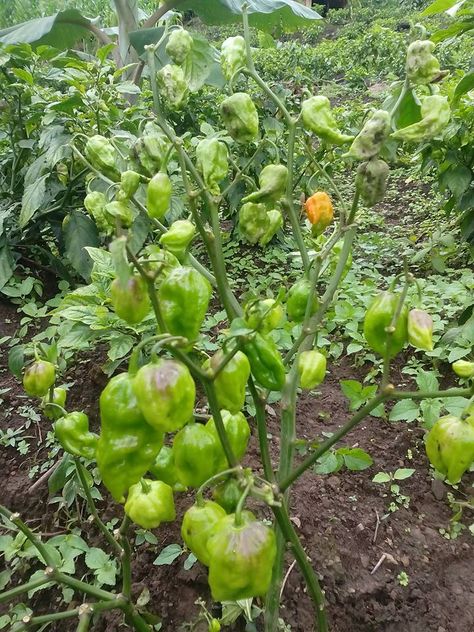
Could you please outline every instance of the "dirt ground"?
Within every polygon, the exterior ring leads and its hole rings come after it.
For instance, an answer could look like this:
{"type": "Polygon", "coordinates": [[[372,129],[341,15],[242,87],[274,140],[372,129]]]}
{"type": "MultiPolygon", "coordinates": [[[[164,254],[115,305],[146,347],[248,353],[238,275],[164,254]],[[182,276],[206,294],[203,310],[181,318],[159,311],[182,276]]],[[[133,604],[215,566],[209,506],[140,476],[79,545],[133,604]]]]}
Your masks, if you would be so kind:
{"type": "MultiPolygon", "coordinates": [[[[348,437],[345,445],[362,447],[375,459],[372,467],[360,473],[345,471],[321,477],[309,471],[294,486],[291,498],[291,516],[308,554],[319,574],[326,593],[331,632],[472,632],[474,628],[474,554],[471,535],[465,530],[455,540],[447,540],[438,531],[448,527],[451,511],[446,500],[447,487],[433,483],[422,445],[423,431],[415,424],[393,423],[370,417],[348,437]],[[378,471],[392,471],[399,467],[413,467],[417,470],[412,477],[400,483],[401,493],[409,497],[409,507],[400,509],[384,519],[391,499],[385,486],[372,483],[371,479],[378,471]],[[408,585],[403,586],[397,578],[402,570],[408,575],[408,585]]],[[[192,493],[177,496],[178,521],[154,531],[159,544],[139,546],[133,561],[133,591],[138,595],[145,586],[151,591],[149,609],[162,616],[164,632],[178,630],[181,623],[192,621],[199,609],[195,602],[200,596],[210,604],[205,568],[197,562],[189,571],[183,568],[184,556],[167,566],[152,566],[161,548],[173,543],[181,543],[178,520],[192,501],[192,493]]],[[[0,455],[1,486],[0,502],[15,511],[19,511],[32,527],[44,533],[59,532],[65,530],[65,515],[53,515],[55,505],[48,510],[47,483],[30,493],[29,467],[44,459],[46,448],[40,444],[52,422],[42,417],[39,423],[31,426],[30,450],[24,457],[12,447],[2,447],[0,455]]],[[[305,395],[300,399],[297,418],[298,438],[311,439],[342,424],[349,414],[347,402],[340,392],[339,379],[362,379],[366,370],[353,368],[346,359],[333,368],[319,394],[305,395]]],[[[67,374],[66,381],[75,382],[69,394],[68,409],[84,409],[90,416],[93,428],[98,429],[98,396],[106,381],[100,370],[101,358],[92,356],[81,363],[76,363],[67,374]]],[[[284,586],[281,616],[294,632],[308,632],[314,629],[313,609],[298,569],[293,567],[284,586]]],[[[6,369],[6,354],[2,354],[0,369],[2,388],[11,388],[4,396],[2,428],[19,426],[25,421],[13,411],[26,400],[17,381],[6,369]]],[[[31,606],[36,614],[61,609],[58,590],[36,593],[31,606]]],[[[0,307],[1,335],[14,333],[17,320],[15,309],[7,304],[0,307]]],[[[92,627],[97,632],[112,632],[125,628],[115,616],[108,614],[92,627]]],[[[279,441],[278,418],[269,416],[272,456],[276,459],[279,441]]],[[[245,464],[258,468],[258,446],[255,427],[245,464]]],[[[94,525],[85,522],[81,525],[91,545],[102,545],[94,525]]],[[[105,491],[104,515],[106,520],[121,513],[105,491]]],[[[456,496],[465,498],[473,481],[467,476],[456,496]]],[[[62,622],[47,629],[53,631],[75,630],[75,624],[62,622]]],[[[292,562],[288,556],[286,571],[292,562]]]]}

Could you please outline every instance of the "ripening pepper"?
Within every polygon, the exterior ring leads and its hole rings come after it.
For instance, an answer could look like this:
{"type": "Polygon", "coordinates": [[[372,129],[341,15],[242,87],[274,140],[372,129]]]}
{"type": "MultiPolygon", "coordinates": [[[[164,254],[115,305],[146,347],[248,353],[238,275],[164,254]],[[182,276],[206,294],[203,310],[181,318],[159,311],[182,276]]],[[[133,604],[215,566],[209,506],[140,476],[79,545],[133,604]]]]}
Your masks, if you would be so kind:
{"type": "Polygon", "coordinates": [[[139,407],[133,389],[133,377],[128,373],[122,373],[112,378],[101,393],[100,401],[101,432],[97,446],[96,457],[102,480],[105,486],[110,492],[116,501],[121,502],[131,485],[137,483],[149,469],[163,445],[163,433],[158,431],[147,423],[139,407]]]}
{"type": "Polygon", "coordinates": [[[266,233],[270,226],[270,220],[265,205],[249,202],[248,202],[242,206],[239,212],[239,231],[246,240],[252,244],[257,243],[266,233]]]}
{"type": "Polygon", "coordinates": [[[235,514],[231,514],[222,519],[215,527],[215,532],[209,539],[207,545],[209,553],[209,583],[214,601],[233,601],[266,595],[271,582],[272,570],[276,554],[276,540],[274,530],[254,518],[250,512],[242,512],[241,522],[237,525],[235,514]]]}
{"type": "MultiPolygon", "coordinates": [[[[240,461],[246,452],[250,436],[250,427],[244,415],[240,412],[233,414],[226,410],[222,410],[221,415],[226,434],[233,453],[237,460],[240,461]]],[[[205,425],[206,430],[212,434],[216,442],[218,454],[218,470],[224,470],[228,466],[227,459],[221,444],[214,419],[211,417],[205,425]]]]}
{"type": "Polygon", "coordinates": [[[364,335],[371,349],[383,356],[388,351],[389,357],[393,357],[401,351],[406,343],[408,338],[407,324],[408,316],[408,310],[404,304],[394,330],[391,334],[385,330],[390,327],[393,319],[396,312],[400,296],[391,292],[386,291],[380,293],[372,302],[366,312],[364,322],[364,335]]]}
{"type": "MultiPolygon", "coordinates": [[[[307,278],[303,278],[293,284],[288,292],[286,304],[287,314],[289,320],[298,323],[303,322],[305,315],[308,302],[312,293],[311,283],[307,278]]],[[[319,302],[315,293],[313,293],[310,315],[314,314],[318,308],[319,302]]]]}
{"type": "Polygon", "coordinates": [[[188,31],[182,28],[177,28],[170,33],[166,47],[166,53],[176,65],[182,65],[189,55],[192,49],[193,43],[193,37],[188,31]]]}
{"type": "Polygon", "coordinates": [[[221,54],[220,59],[222,71],[225,78],[229,81],[238,70],[246,66],[246,46],[244,37],[240,36],[228,37],[222,44],[221,49],[221,54]]]}
{"type": "Polygon", "coordinates": [[[429,140],[439,135],[443,129],[447,126],[451,117],[451,110],[447,97],[437,94],[423,98],[421,106],[421,120],[413,124],[398,130],[391,134],[391,137],[401,141],[414,142],[419,142],[429,140]]]}
{"type": "Polygon", "coordinates": [[[317,191],[305,201],[305,209],[307,217],[312,226],[312,232],[313,236],[317,236],[323,233],[326,228],[332,223],[334,215],[333,205],[331,199],[327,193],[322,191],[317,191]]]}
{"type": "Polygon", "coordinates": [[[140,171],[151,177],[162,169],[166,157],[169,153],[171,143],[160,128],[154,122],[150,121],[145,124],[142,137],[137,140],[132,149],[132,157],[137,163],[140,171]]]}
{"type": "Polygon", "coordinates": [[[220,192],[219,183],[226,178],[228,171],[228,153],[227,146],[222,142],[215,138],[205,138],[199,142],[196,148],[196,156],[197,168],[202,175],[205,184],[209,191],[214,195],[219,195],[220,192]]]}
{"type": "Polygon", "coordinates": [[[180,482],[187,487],[198,487],[211,477],[217,473],[219,455],[217,442],[212,434],[208,432],[204,426],[198,423],[190,423],[180,430],[175,436],[173,442],[173,454],[177,473],[180,482]]]}
{"type": "Polygon", "coordinates": [[[158,293],[158,297],[164,322],[167,329],[171,334],[184,337],[193,342],[197,338],[209,305],[212,289],[210,284],[206,278],[192,267],[183,266],[178,268],[174,268],[160,286],[158,293]]]}
{"type": "Polygon", "coordinates": [[[430,40],[416,40],[410,44],[407,50],[406,65],[406,69],[407,77],[411,84],[420,85],[427,85],[444,77],[448,73],[445,71],[441,71],[438,59],[432,54],[436,47],[436,44],[430,40]]]}
{"type": "Polygon", "coordinates": [[[120,187],[119,191],[116,196],[118,200],[128,200],[134,196],[138,189],[140,182],[140,174],[132,170],[128,170],[121,173],[120,187]]]}
{"type": "Polygon", "coordinates": [[[118,317],[124,320],[129,324],[136,324],[142,321],[148,313],[150,309],[150,301],[146,283],[140,275],[131,275],[124,285],[119,277],[112,282],[110,290],[111,300],[114,310],[118,317]]]}
{"type": "Polygon", "coordinates": [[[184,514],[181,529],[181,534],[184,542],[188,548],[203,565],[209,565],[209,553],[207,549],[208,539],[213,533],[218,522],[226,517],[226,512],[220,505],[213,501],[205,500],[192,505],[184,514]]]}
{"type": "Polygon", "coordinates": [[[235,141],[242,143],[248,143],[257,140],[258,136],[259,126],[258,114],[255,106],[250,96],[246,93],[238,92],[228,97],[221,103],[221,114],[228,133],[235,141]]]}
{"type": "Polygon", "coordinates": [[[104,194],[98,191],[92,191],[87,194],[84,200],[84,206],[95,222],[99,230],[107,233],[112,222],[108,219],[105,210],[107,204],[107,200],[104,194]]]}
{"type": "Polygon", "coordinates": [[[298,358],[297,367],[301,388],[311,390],[323,382],[326,372],[326,357],[321,353],[316,350],[308,350],[301,353],[298,358]]]}
{"type": "Polygon", "coordinates": [[[162,481],[154,481],[146,479],[141,479],[143,480],[131,486],[128,493],[124,508],[125,514],[136,524],[145,529],[151,529],[156,528],[163,522],[171,522],[175,520],[176,516],[173,493],[171,487],[162,481]]]}
{"type": "Polygon", "coordinates": [[[23,378],[23,387],[27,395],[42,397],[46,395],[51,387],[54,383],[56,378],[55,367],[51,362],[41,360],[37,360],[26,368],[23,378]]]}
{"type": "Polygon", "coordinates": [[[223,508],[227,514],[234,513],[237,507],[239,501],[242,495],[242,491],[236,479],[232,476],[218,485],[213,489],[212,496],[215,502],[223,508]]]}
{"type": "Polygon", "coordinates": [[[160,273],[158,279],[160,281],[167,277],[171,270],[175,268],[180,267],[180,263],[176,256],[167,250],[162,248],[155,244],[150,244],[143,249],[140,262],[146,263],[146,268],[154,273],[160,273]]]}
{"type": "Polygon", "coordinates": [[[431,464],[441,473],[445,475],[448,481],[452,484],[458,483],[463,475],[470,467],[474,460],[474,417],[462,419],[454,415],[448,415],[439,419],[427,434],[425,442],[426,452],[431,464]]]}
{"type": "Polygon", "coordinates": [[[158,70],[156,77],[158,89],[161,97],[168,107],[173,110],[182,108],[186,103],[188,96],[188,86],[184,72],[180,66],[169,64],[158,70]]]}
{"type": "Polygon", "coordinates": [[[270,204],[279,200],[285,193],[288,180],[288,170],[286,166],[279,164],[271,164],[264,167],[260,173],[259,178],[259,190],[251,193],[242,199],[242,203],[251,202],[262,202],[266,204],[270,204]]]}
{"type": "Polygon", "coordinates": [[[63,416],[64,412],[57,406],[64,408],[66,403],[67,393],[66,389],[61,387],[56,387],[53,391],[53,398],[51,403],[49,397],[49,393],[44,396],[42,400],[42,404],[43,412],[46,417],[50,419],[55,420],[62,416],[63,416]]]}
{"type": "Polygon", "coordinates": [[[115,181],[119,178],[117,167],[116,168],[118,158],[116,150],[110,141],[102,135],[95,135],[89,138],[85,146],[85,155],[92,166],[102,173],[108,176],[115,181]]]}
{"type": "Polygon", "coordinates": [[[386,110],[376,110],[367,121],[359,133],[354,140],[348,152],[342,157],[347,157],[354,158],[358,160],[367,160],[378,154],[389,135],[391,130],[391,116],[386,110]]]}
{"type": "Polygon", "coordinates": [[[278,210],[274,209],[267,212],[267,216],[269,221],[268,227],[266,231],[260,238],[258,242],[261,246],[266,246],[280,229],[282,228],[284,222],[282,213],[278,210]]]}
{"type": "MultiPolygon", "coordinates": [[[[247,382],[250,375],[250,364],[245,354],[238,350],[236,353],[218,374],[213,381],[216,398],[220,409],[225,409],[233,413],[237,413],[243,408],[245,401],[245,391],[247,382]]],[[[206,369],[217,370],[221,363],[225,355],[220,349],[208,360],[204,363],[203,368],[206,369]]]]}
{"type": "Polygon", "coordinates": [[[432,334],[433,332],[433,321],[431,316],[425,311],[418,309],[411,309],[408,314],[408,342],[415,348],[427,351],[433,351],[433,346],[432,334]]]}
{"type": "Polygon", "coordinates": [[[460,377],[465,378],[469,378],[474,377],[474,362],[471,362],[463,360],[458,360],[451,365],[455,373],[460,377]]]}
{"type": "Polygon", "coordinates": [[[105,209],[106,218],[109,223],[117,220],[125,227],[130,227],[135,217],[135,214],[127,200],[116,200],[106,204],[105,209]]]}
{"type": "Polygon", "coordinates": [[[282,304],[273,299],[269,298],[250,302],[245,308],[245,320],[248,327],[256,330],[264,334],[268,333],[276,328],[282,323],[284,316],[284,309],[282,304]]]}
{"type": "Polygon", "coordinates": [[[153,177],[148,184],[147,189],[147,204],[146,204],[148,215],[153,218],[160,219],[167,213],[170,207],[172,191],[172,186],[170,178],[166,173],[159,172],[153,176],[153,177]]]}
{"type": "Polygon", "coordinates": [[[179,261],[183,261],[188,247],[195,235],[195,226],[190,220],[176,220],[169,228],[167,232],[160,237],[159,242],[166,250],[174,255],[179,261]]]}
{"type": "Polygon", "coordinates": [[[163,446],[155,459],[154,463],[150,466],[149,471],[156,479],[162,481],[171,487],[176,491],[184,491],[185,487],[179,482],[178,475],[176,469],[172,448],[168,446],[163,446]]]}
{"type": "Polygon", "coordinates": [[[358,168],[355,183],[358,190],[363,201],[368,208],[372,207],[383,199],[386,191],[389,168],[388,164],[384,161],[376,157],[360,164],[358,168]]]}
{"type": "Polygon", "coordinates": [[[258,384],[267,389],[277,391],[281,390],[285,381],[285,368],[280,354],[273,340],[258,333],[256,333],[252,340],[244,345],[244,351],[248,358],[250,365],[252,374],[258,384]]]}
{"type": "Polygon", "coordinates": [[[81,456],[88,459],[94,459],[97,447],[98,437],[96,434],[89,431],[89,421],[87,415],[82,412],[75,411],[67,414],[58,419],[54,425],[55,436],[65,451],[75,456],[81,456]]]}
{"type": "Polygon", "coordinates": [[[152,427],[161,432],[174,432],[184,426],[193,416],[196,391],[193,379],[187,367],[183,364],[175,360],[161,358],[156,361],[142,366],[138,371],[133,380],[133,389],[137,403],[145,419],[152,427]]]}
{"type": "Polygon", "coordinates": [[[352,141],[354,137],[341,133],[331,109],[330,101],[327,96],[314,96],[304,100],[302,104],[301,115],[303,126],[306,130],[311,131],[322,140],[332,144],[339,145],[352,141]]]}

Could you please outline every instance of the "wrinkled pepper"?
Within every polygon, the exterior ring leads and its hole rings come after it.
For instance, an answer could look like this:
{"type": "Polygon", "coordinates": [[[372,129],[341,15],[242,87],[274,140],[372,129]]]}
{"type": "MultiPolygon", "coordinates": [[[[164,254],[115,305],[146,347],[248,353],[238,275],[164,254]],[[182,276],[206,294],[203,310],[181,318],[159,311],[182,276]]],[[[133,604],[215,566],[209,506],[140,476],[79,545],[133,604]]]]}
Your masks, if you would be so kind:
{"type": "Polygon", "coordinates": [[[298,358],[297,367],[301,387],[308,390],[312,389],[322,383],[325,377],[326,371],[326,357],[321,353],[316,350],[308,350],[301,353],[298,358]]]}
{"type": "Polygon", "coordinates": [[[286,304],[287,314],[289,320],[297,323],[303,322],[305,316],[307,304],[312,293],[310,316],[312,315],[317,311],[319,304],[318,298],[312,290],[310,281],[306,278],[303,278],[293,284],[290,288],[288,292],[286,304]]]}
{"type": "Polygon", "coordinates": [[[193,37],[188,31],[182,28],[177,28],[170,33],[166,47],[166,53],[175,64],[182,65],[190,54],[193,44],[193,37]]]}
{"type": "Polygon", "coordinates": [[[44,414],[48,419],[56,420],[64,414],[58,407],[64,408],[66,403],[67,393],[66,389],[62,387],[56,387],[53,391],[53,398],[51,403],[49,400],[49,392],[42,398],[42,406],[44,414]]]}
{"type": "Polygon", "coordinates": [[[168,64],[159,70],[156,75],[157,86],[161,97],[168,107],[173,110],[182,108],[186,103],[188,96],[188,85],[182,68],[178,65],[168,64]]]}
{"type": "Polygon", "coordinates": [[[427,434],[425,442],[426,452],[431,464],[441,473],[445,475],[448,481],[452,484],[458,483],[463,475],[470,467],[474,460],[474,416],[463,419],[453,415],[448,415],[439,419],[427,434]]]}
{"type": "Polygon", "coordinates": [[[183,491],[185,488],[179,481],[174,459],[172,448],[168,446],[163,446],[155,459],[154,463],[150,466],[149,471],[156,479],[162,481],[171,487],[176,491],[183,491]]]}
{"type": "Polygon", "coordinates": [[[445,71],[441,71],[438,59],[432,54],[436,47],[436,44],[430,40],[416,40],[410,44],[407,50],[406,65],[406,69],[407,77],[411,84],[420,85],[427,85],[436,81],[444,77],[448,73],[445,71]]]}
{"type": "Polygon", "coordinates": [[[82,412],[75,411],[67,414],[59,418],[54,425],[55,436],[65,451],[75,456],[81,456],[88,459],[93,459],[96,453],[98,438],[96,434],[89,431],[89,421],[87,415],[82,412]]]}
{"type": "Polygon", "coordinates": [[[239,215],[239,230],[242,235],[249,243],[254,244],[256,243],[265,236],[270,227],[270,220],[265,205],[249,202],[248,202],[240,208],[239,215]]]}
{"type": "Polygon", "coordinates": [[[408,338],[407,324],[408,316],[408,309],[404,304],[399,317],[395,329],[392,333],[387,332],[386,328],[390,327],[398,306],[399,299],[399,295],[391,292],[386,291],[380,293],[372,302],[366,312],[364,322],[364,335],[370,348],[383,357],[388,350],[389,357],[393,357],[401,351],[406,343],[408,338]]]}
{"type": "Polygon", "coordinates": [[[227,514],[234,513],[237,507],[239,501],[242,495],[242,491],[236,479],[231,477],[221,483],[214,488],[212,494],[214,501],[222,507],[227,514]]]}
{"type": "Polygon", "coordinates": [[[145,529],[157,528],[163,522],[171,522],[175,520],[176,516],[173,493],[171,487],[162,481],[154,481],[147,479],[143,479],[130,487],[124,509],[126,515],[135,523],[145,529]]]}
{"type": "Polygon", "coordinates": [[[248,327],[265,334],[279,327],[283,321],[285,312],[282,304],[274,299],[269,298],[250,302],[245,308],[245,320],[248,327]]]}
{"type": "Polygon", "coordinates": [[[412,142],[419,142],[429,140],[439,135],[449,122],[451,117],[451,110],[447,97],[436,94],[423,98],[421,106],[421,120],[413,124],[398,130],[391,134],[391,137],[401,141],[412,142]]]}
{"type": "Polygon", "coordinates": [[[355,184],[365,205],[370,208],[382,200],[386,192],[389,167],[386,162],[378,158],[374,157],[368,161],[361,163],[357,170],[355,184]]]}
{"type": "Polygon", "coordinates": [[[269,221],[268,227],[266,231],[260,238],[258,242],[261,246],[266,246],[283,226],[284,221],[282,213],[278,210],[274,209],[267,212],[267,216],[269,221]]]}
{"type": "Polygon", "coordinates": [[[341,133],[338,126],[332,111],[329,99],[325,96],[314,96],[304,100],[302,104],[301,115],[302,122],[305,129],[312,132],[322,140],[332,144],[339,145],[352,141],[354,137],[341,133]]]}
{"type": "Polygon", "coordinates": [[[257,140],[259,129],[259,122],[257,110],[250,96],[246,93],[238,92],[228,97],[221,103],[221,113],[225,127],[230,136],[236,141],[240,143],[248,143],[257,140]]]}
{"type": "Polygon", "coordinates": [[[433,318],[426,312],[419,309],[411,309],[408,314],[408,342],[415,348],[427,351],[433,351],[433,341],[432,337],[433,329],[433,318]]]}
{"type": "Polygon", "coordinates": [[[104,210],[109,223],[115,224],[117,219],[126,228],[130,227],[135,217],[135,214],[128,201],[129,200],[114,200],[106,205],[104,210]]]}
{"type": "MultiPolygon", "coordinates": [[[[247,382],[250,375],[250,365],[246,355],[238,350],[231,359],[217,375],[213,381],[216,398],[220,409],[224,409],[236,414],[243,408],[245,401],[245,391],[247,382]]],[[[203,368],[215,371],[220,365],[225,355],[223,351],[219,350],[208,360],[204,363],[203,368]]]]}
{"type": "Polygon", "coordinates": [[[222,142],[215,138],[205,138],[199,142],[196,148],[196,156],[197,168],[202,175],[205,184],[209,191],[214,195],[219,195],[220,192],[219,183],[226,178],[228,171],[228,153],[227,146],[222,142]]]}
{"type": "Polygon", "coordinates": [[[167,232],[160,237],[159,242],[166,250],[174,255],[179,261],[183,261],[188,247],[195,235],[195,226],[190,220],[176,220],[169,228],[167,232]]]}
{"type": "Polygon", "coordinates": [[[108,232],[111,225],[113,224],[107,216],[105,209],[107,204],[107,200],[104,194],[98,191],[92,191],[87,194],[84,200],[84,206],[95,222],[99,231],[108,232]]]}
{"type": "Polygon", "coordinates": [[[124,285],[119,277],[112,282],[110,290],[111,301],[115,312],[118,317],[124,320],[129,324],[136,324],[142,321],[148,313],[150,309],[150,302],[146,282],[138,275],[131,275],[124,285]]]}
{"type": "Polygon", "coordinates": [[[271,164],[264,167],[260,173],[259,178],[259,190],[251,193],[242,199],[242,203],[253,202],[262,202],[266,204],[271,204],[278,201],[285,193],[288,180],[288,171],[287,167],[281,164],[271,164]]]}
{"type": "Polygon", "coordinates": [[[391,130],[391,116],[386,110],[376,110],[366,122],[361,130],[354,140],[348,152],[342,157],[350,157],[359,160],[367,160],[378,154],[389,135],[391,130]]]}
{"type": "Polygon", "coordinates": [[[128,170],[121,173],[120,187],[119,191],[116,196],[118,200],[128,200],[134,196],[138,189],[140,182],[140,174],[132,170],[128,170]]]}
{"type": "Polygon", "coordinates": [[[140,171],[151,177],[161,170],[164,165],[165,158],[169,153],[171,147],[171,143],[160,128],[153,121],[148,121],[145,125],[143,132],[142,137],[137,140],[132,149],[132,157],[138,165],[140,171]]]}
{"type": "Polygon", "coordinates": [[[269,390],[280,391],[284,385],[285,379],[285,368],[280,354],[273,340],[257,332],[252,340],[244,345],[244,352],[247,356],[250,364],[252,374],[258,384],[269,390]]]}
{"type": "Polygon", "coordinates": [[[204,426],[198,423],[190,423],[180,430],[175,436],[173,442],[173,454],[177,473],[180,482],[187,487],[198,487],[218,471],[218,459],[219,457],[218,446],[214,437],[204,426]]]}
{"type": "Polygon", "coordinates": [[[218,522],[226,516],[226,512],[220,505],[212,501],[206,500],[193,505],[184,513],[181,529],[181,533],[183,540],[188,548],[202,564],[208,566],[210,556],[207,549],[207,545],[209,538],[213,533],[218,522]]]}
{"type": "Polygon", "coordinates": [[[148,184],[147,189],[147,202],[146,207],[149,216],[156,219],[161,219],[168,211],[170,207],[172,192],[172,185],[169,177],[166,173],[160,172],[155,174],[148,184]]]}
{"type": "MultiPolygon", "coordinates": [[[[226,410],[222,410],[221,415],[226,434],[233,453],[237,460],[240,461],[246,452],[250,436],[250,427],[244,415],[240,412],[233,414],[226,410]]],[[[213,436],[216,442],[218,455],[218,470],[224,470],[228,466],[227,459],[221,444],[214,419],[211,417],[205,426],[206,430],[213,436]]]]}
{"type": "Polygon", "coordinates": [[[89,138],[85,146],[85,155],[86,157],[93,167],[103,174],[108,176],[115,181],[117,181],[119,177],[117,166],[118,157],[115,148],[108,139],[101,135],[95,135],[89,138]]]}
{"type": "Polygon", "coordinates": [[[229,81],[238,70],[246,66],[246,46],[244,37],[240,36],[226,38],[222,44],[221,49],[221,56],[220,58],[222,71],[225,78],[229,81]]]}
{"type": "Polygon", "coordinates": [[[23,387],[27,395],[42,397],[46,395],[51,387],[54,383],[56,378],[55,366],[50,362],[42,360],[37,360],[27,367],[23,376],[23,387]]]}
{"type": "Polygon", "coordinates": [[[334,215],[334,209],[331,199],[327,193],[322,191],[316,192],[307,199],[305,203],[305,209],[307,217],[312,226],[312,232],[313,236],[318,236],[323,233],[326,228],[332,223],[334,215]]]}

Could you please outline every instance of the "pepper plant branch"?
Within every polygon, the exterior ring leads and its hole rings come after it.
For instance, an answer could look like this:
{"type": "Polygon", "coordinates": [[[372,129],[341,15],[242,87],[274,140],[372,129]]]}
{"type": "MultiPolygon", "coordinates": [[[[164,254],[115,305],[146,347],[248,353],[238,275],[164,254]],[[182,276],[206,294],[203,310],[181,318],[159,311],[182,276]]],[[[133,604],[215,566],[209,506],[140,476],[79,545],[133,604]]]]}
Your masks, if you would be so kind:
{"type": "Polygon", "coordinates": [[[0,593],[0,603],[7,602],[20,595],[40,587],[50,582],[50,580],[45,574],[43,577],[39,577],[26,583],[17,586],[11,589],[0,593]]]}
{"type": "Polygon", "coordinates": [[[230,468],[235,468],[238,466],[238,462],[233,452],[222,418],[213,383],[209,381],[204,385],[209,405],[218,435],[228,463],[230,468]]]}
{"type": "Polygon", "coordinates": [[[26,524],[21,519],[18,513],[11,512],[4,506],[0,505],[0,514],[15,525],[28,539],[32,543],[48,566],[54,566],[54,561],[48,550],[40,540],[26,524]]]}
{"type": "Polygon", "coordinates": [[[132,582],[131,567],[131,548],[128,536],[128,532],[130,524],[129,517],[125,516],[118,534],[120,539],[122,552],[121,558],[122,570],[122,593],[129,601],[131,597],[131,586],[132,582]]]}
{"type": "Polygon", "coordinates": [[[167,0],[167,2],[162,5],[148,18],[144,22],[142,28],[144,29],[153,27],[166,13],[176,7],[180,4],[184,2],[184,0],[167,0]]]}
{"type": "Polygon", "coordinates": [[[252,377],[250,377],[248,382],[249,388],[254,404],[256,413],[255,414],[260,451],[265,477],[269,482],[275,482],[275,477],[271,461],[267,431],[265,405],[265,400],[260,397],[252,377]]]}

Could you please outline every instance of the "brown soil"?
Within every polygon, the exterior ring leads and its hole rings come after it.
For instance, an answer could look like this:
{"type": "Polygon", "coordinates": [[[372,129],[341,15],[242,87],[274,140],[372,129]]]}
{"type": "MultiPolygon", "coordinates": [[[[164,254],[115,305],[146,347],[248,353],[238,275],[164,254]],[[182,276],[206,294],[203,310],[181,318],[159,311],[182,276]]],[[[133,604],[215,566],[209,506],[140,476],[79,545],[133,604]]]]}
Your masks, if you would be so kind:
{"type": "MultiPolygon", "coordinates": [[[[370,418],[349,436],[346,445],[362,447],[372,455],[375,465],[359,474],[345,470],[325,477],[307,473],[292,489],[291,516],[308,554],[319,573],[326,592],[331,632],[471,632],[474,628],[474,554],[467,529],[454,541],[443,538],[438,529],[448,528],[451,511],[446,501],[446,487],[433,483],[422,447],[423,431],[416,426],[370,418]],[[400,509],[385,518],[391,498],[385,486],[375,484],[370,481],[378,471],[392,471],[399,467],[413,467],[417,470],[412,477],[400,483],[401,493],[410,497],[409,507],[400,509]],[[402,570],[408,575],[408,586],[402,586],[396,578],[402,570]],[[384,554],[384,559],[377,571],[371,572],[384,554]]],[[[143,544],[137,549],[133,563],[134,594],[138,595],[145,586],[150,590],[149,608],[163,617],[163,632],[178,630],[181,623],[192,621],[200,609],[194,603],[200,596],[210,603],[205,570],[198,562],[187,572],[183,567],[184,557],[180,557],[169,566],[153,566],[153,561],[164,546],[181,542],[178,521],[155,530],[158,545],[143,544]]],[[[28,473],[31,466],[44,460],[46,449],[42,444],[51,422],[43,418],[27,432],[31,436],[29,453],[22,457],[13,447],[1,448],[0,461],[2,476],[1,503],[22,514],[32,527],[46,533],[65,530],[65,514],[55,514],[56,506],[47,507],[48,495],[46,483],[31,494],[28,473]]],[[[308,439],[315,438],[341,424],[350,412],[339,387],[339,379],[362,379],[366,370],[354,369],[347,359],[333,369],[320,394],[302,396],[298,408],[298,437],[308,439]]],[[[97,399],[105,380],[99,369],[102,359],[97,351],[95,356],[77,363],[66,376],[68,382],[75,382],[69,394],[69,407],[86,410],[90,414],[93,427],[97,427],[97,399]]],[[[293,567],[284,586],[282,616],[295,632],[308,632],[314,629],[313,609],[298,569],[293,567]]],[[[11,389],[4,397],[2,429],[19,427],[25,420],[15,411],[27,402],[15,378],[8,373],[5,354],[1,361],[2,387],[11,389]]],[[[57,591],[36,593],[31,605],[36,614],[63,609],[57,591]]],[[[1,335],[13,334],[17,317],[12,306],[0,306],[1,335]]],[[[97,632],[112,632],[124,628],[117,616],[108,614],[92,627],[97,632]]],[[[268,415],[272,455],[277,457],[279,440],[277,416],[268,415]]],[[[95,528],[85,521],[81,525],[91,546],[103,546],[95,528]]],[[[104,490],[103,514],[106,520],[121,512],[104,490]]],[[[254,431],[246,462],[258,469],[258,446],[254,431]]],[[[177,497],[178,519],[192,500],[192,494],[177,497]]],[[[73,630],[75,624],[63,622],[47,629],[54,631],[73,630]]],[[[467,490],[469,480],[467,476],[463,490],[467,490]]],[[[292,562],[288,556],[286,571],[292,562]]]]}

